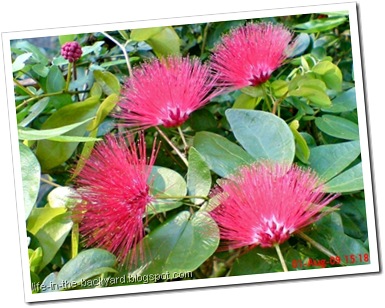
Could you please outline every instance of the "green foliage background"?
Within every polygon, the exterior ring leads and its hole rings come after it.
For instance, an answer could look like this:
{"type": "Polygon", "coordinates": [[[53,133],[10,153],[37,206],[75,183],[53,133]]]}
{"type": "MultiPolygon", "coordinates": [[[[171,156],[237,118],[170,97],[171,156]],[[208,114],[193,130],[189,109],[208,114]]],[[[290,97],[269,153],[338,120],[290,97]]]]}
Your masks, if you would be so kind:
{"type": "MultiPolygon", "coordinates": [[[[344,12],[266,18],[262,20],[283,23],[299,36],[299,43],[291,56],[263,87],[249,87],[216,97],[203,108],[194,112],[182,128],[190,148],[187,169],[168,143],[163,143],[153,173],[157,175],[152,189],[170,196],[181,196],[177,201],[154,203],[154,211],[149,210],[150,221],[144,241],[151,255],[134,269],[122,269],[117,266],[115,256],[102,249],[85,249],[77,237],[78,227],[69,214],[74,206],[71,169],[81,170],[80,156],[88,157],[97,141],[107,134],[119,130],[110,116],[118,101],[122,85],[130,72],[122,48],[129,57],[130,66],[136,67],[149,58],[170,55],[196,56],[205,62],[222,34],[251,20],[241,20],[139,29],[127,29],[105,33],[72,34],[50,38],[50,47],[42,48],[39,40],[17,40],[12,43],[16,112],[19,134],[27,235],[29,239],[29,257],[33,293],[95,287],[91,282],[95,277],[104,279],[103,287],[133,283],[121,278],[130,275],[145,275],[158,282],[173,280],[156,277],[162,273],[192,273],[177,279],[195,279],[276,272],[283,270],[274,249],[255,248],[224,252],[216,251],[220,242],[218,228],[206,211],[211,208],[207,198],[183,198],[190,196],[206,196],[218,179],[226,177],[242,165],[265,159],[290,162],[313,168],[326,183],[326,191],[342,193],[337,201],[339,208],[304,231],[308,236],[331,251],[341,262],[334,262],[305,238],[294,236],[281,247],[289,270],[306,270],[315,268],[366,264],[370,262],[359,137],[359,128],[348,15],[344,12]],[[68,79],[69,64],[60,54],[60,45],[75,40],[82,45],[83,55],[76,64],[76,79],[68,79]],[[327,264],[314,264],[313,260],[328,260],[327,264]],[[72,282],[63,286],[62,281],[72,282]]],[[[176,129],[162,129],[182,151],[184,146],[176,129]]],[[[146,139],[149,146],[157,134],[156,129],[147,129],[146,139]]]]}

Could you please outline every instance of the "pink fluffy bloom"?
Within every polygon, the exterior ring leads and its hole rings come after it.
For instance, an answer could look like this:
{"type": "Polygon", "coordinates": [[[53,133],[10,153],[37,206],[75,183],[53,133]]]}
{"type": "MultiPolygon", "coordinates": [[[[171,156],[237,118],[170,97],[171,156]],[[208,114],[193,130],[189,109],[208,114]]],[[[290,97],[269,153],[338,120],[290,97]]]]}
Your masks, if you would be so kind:
{"type": "Polygon", "coordinates": [[[116,255],[119,263],[124,264],[127,260],[129,264],[135,261],[136,256],[135,249],[138,242],[141,256],[143,252],[139,243],[144,235],[144,225],[143,220],[147,206],[153,199],[149,192],[149,178],[157,153],[155,143],[150,157],[146,158],[146,145],[142,133],[137,143],[122,136],[109,136],[95,147],[90,157],[86,160],[84,166],[76,180],[77,190],[81,197],[82,201],[74,210],[74,218],[80,222],[79,229],[86,247],[96,247],[105,249],[116,255]],[[132,250],[131,257],[128,261],[127,254],[132,250]]]}
{"type": "Polygon", "coordinates": [[[242,167],[238,173],[223,181],[213,190],[212,199],[217,206],[210,213],[219,226],[221,237],[224,242],[224,247],[235,248],[246,246],[253,246],[270,247],[285,242],[294,233],[322,217],[322,209],[339,195],[327,195],[322,192],[323,187],[316,175],[312,171],[299,168],[295,165],[289,166],[277,164],[264,165],[260,164],[242,167]]]}
{"type": "Polygon", "coordinates": [[[287,57],[291,49],[294,45],[292,42],[293,36],[291,32],[282,25],[269,23],[248,23],[250,24],[233,29],[229,34],[224,36],[221,41],[215,48],[211,60],[213,69],[219,73],[219,81],[225,86],[231,87],[238,89],[248,86],[255,86],[266,82],[274,71],[278,68],[287,57]]]}
{"type": "Polygon", "coordinates": [[[140,68],[135,69],[132,76],[126,80],[119,105],[121,112],[116,116],[124,121],[127,126],[132,127],[146,128],[161,125],[168,127],[172,127],[179,126],[184,123],[192,112],[206,104],[217,92],[213,90],[215,79],[209,67],[200,63],[198,59],[192,59],[173,56],[161,60],[155,59],[142,65],[140,68]]]}

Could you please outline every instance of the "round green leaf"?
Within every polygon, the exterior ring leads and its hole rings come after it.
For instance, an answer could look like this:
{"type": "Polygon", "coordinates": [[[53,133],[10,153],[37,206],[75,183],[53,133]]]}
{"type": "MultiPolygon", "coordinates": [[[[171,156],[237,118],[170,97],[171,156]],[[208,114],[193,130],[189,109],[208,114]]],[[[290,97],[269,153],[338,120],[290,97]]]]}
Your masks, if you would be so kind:
{"type": "Polygon", "coordinates": [[[82,285],[86,279],[105,273],[112,272],[116,272],[116,270],[112,268],[115,264],[116,260],[115,256],[106,250],[96,248],[82,251],[73,259],[67,262],[59,272],[55,280],[59,290],[75,288],[82,285]]]}
{"type": "Polygon", "coordinates": [[[197,268],[213,254],[219,245],[219,229],[215,222],[207,212],[197,212],[193,214],[187,211],[183,211],[178,214],[167,221],[145,237],[143,241],[143,247],[145,247],[145,258],[139,262],[136,270],[134,270],[135,274],[152,274],[169,273],[172,278],[173,273],[180,273],[193,271],[197,268]]]}
{"type": "Polygon", "coordinates": [[[224,137],[210,132],[198,132],[194,138],[194,146],[203,158],[209,167],[209,168],[222,177],[228,176],[241,166],[249,164],[254,161],[253,157],[237,145],[224,137]]]}
{"type": "Polygon", "coordinates": [[[341,172],[347,167],[357,158],[360,153],[360,145],[359,141],[350,141],[341,143],[325,145],[320,146],[311,148],[310,153],[309,162],[310,160],[310,167],[318,173],[319,177],[325,181],[327,181],[337,175],[341,172]]]}
{"type": "Polygon", "coordinates": [[[40,180],[41,172],[40,165],[37,159],[33,153],[28,147],[21,143],[19,143],[20,157],[22,180],[23,193],[25,214],[25,219],[28,218],[36,201],[38,194],[40,186],[40,180]]]}
{"type": "Polygon", "coordinates": [[[179,207],[182,203],[176,200],[180,199],[187,195],[187,188],[186,183],[183,177],[178,173],[173,170],[163,167],[157,166],[153,166],[150,177],[149,178],[150,192],[155,198],[159,197],[160,198],[150,204],[147,209],[147,214],[159,213],[171,210],[179,207]],[[167,199],[168,196],[171,199],[167,199]]]}
{"type": "Polygon", "coordinates": [[[357,124],[344,118],[336,116],[330,115],[325,115],[315,119],[315,123],[320,130],[329,135],[334,137],[343,139],[348,140],[359,140],[359,130],[357,124]]]}
{"type": "Polygon", "coordinates": [[[268,112],[253,110],[242,110],[230,109],[226,111],[226,115],[234,134],[239,143],[244,147],[247,152],[257,160],[270,160],[280,162],[290,163],[293,161],[295,153],[295,144],[293,135],[288,125],[280,118],[268,112]]]}

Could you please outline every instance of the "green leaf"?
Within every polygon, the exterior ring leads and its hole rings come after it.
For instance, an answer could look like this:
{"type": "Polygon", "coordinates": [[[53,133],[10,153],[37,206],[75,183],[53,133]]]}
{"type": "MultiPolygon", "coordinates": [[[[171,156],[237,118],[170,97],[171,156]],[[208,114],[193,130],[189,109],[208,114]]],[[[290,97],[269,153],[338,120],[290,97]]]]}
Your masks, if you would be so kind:
{"type": "Polygon", "coordinates": [[[27,222],[27,230],[32,234],[36,235],[38,231],[42,228],[49,222],[56,217],[65,213],[68,210],[64,207],[56,208],[54,208],[50,206],[46,206],[42,208],[35,208],[33,209],[27,222]]]}
{"type": "Polygon", "coordinates": [[[339,207],[344,227],[344,232],[348,235],[355,238],[360,239],[363,241],[367,240],[368,236],[368,230],[366,212],[365,200],[361,199],[352,199],[347,201],[346,201],[339,207]]]}
{"type": "Polygon", "coordinates": [[[75,143],[84,142],[92,142],[102,140],[99,138],[90,137],[74,136],[55,136],[57,137],[53,137],[46,139],[49,140],[59,142],[65,142],[69,143],[70,142],[72,143],[77,142],[75,143]]]}
{"type": "Polygon", "coordinates": [[[131,32],[130,36],[131,40],[138,41],[143,41],[147,40],[163,30],[165,28],[163,27],[153,27],[153,28],[133,29],[131,32]]]}
{"type": "Polygon", "coordinates": [[[25,215],[25,219],[28,218],[36,202],[40,186],[40,182],[41,170],[40,165],[37,159],[33,153],[28,147],[21,143],[19,143],[20,158],[22,179],[23,194],[25,215]]]}
{"type": "Polygon", "coordinates": [[[186,196],[187,192],[187,188],[186,183],[184,179],[180,174],[173,170],[163,167],[157,166],[153,166],[151,173],[149,177],[150,193],[156,198],[157,196],[163,198],[157,200],[149,205],[147,209],[147,214],[159,213],[171,210],[180,206],[182,203],[174,200],[186,196]],[[170,196],[170,199],[165,198],[170,196]]]}
{"type": "Polygon", "coordinates": [[[305,76],[301,76],[302,78],[297,79],[293,81],[290,87],[298,87],[288,92],[288,96],[298,96],[307,98],[313,104],[320,107],[326,107],[332,105],[329,97],[326,93],[326,87],[324,82],[320,80],[310,78],[308,74],[305,76]]]}
{"type": "Polygon", "coordinates": [[[233,173],[240,166],[249,164],[255,161],[251,155],[250,155],[240,147],[226,138],[216,134],[208,132],[198,132],[194,138],[193,144],[195,148],[203,158],[211,170],[213,171],[222,177],[225,177],[233,173]]]}
{"type": "Polygon", "coordinates": [[[335,113],[339,113],[352,111],[356,109],[357,108],[356,101],[356,97],[355,88],[352,88],[348,90],[337,95],[332,101],[332,105],[328,107],[323,107],[322,110],[328,112],[335,113]]]}
{"type": "Polygon", "coordinates": [[[255,247],[254,249],[236,259],[231,269],[230,274],[232,276],[246,275],[255,274],[270,273],[275,271],[280,270],[280,264],[275,249],[267,248],[255,247]]]}
{"type": "Polygon", "coordinates": [[[315,123],[320,130],[329,135],[338,138],[349,140],[359,140],[359,129],[357,124],[344,118],[336,116],[330,115],[324,115],[315,119],[315,123]]]}
{"type": "Polygon", "coordinates": [[[47,97],[45,97],[36,102],[29,110],[29,115],[20,122],[19,125],[20,126],[24,127],[31,123],[36,117],[44,111],[47,106],[49,102],[49,98],[47,97]]]}
{"type": "Polygon", "coordinates": [[[19,139],[22,140],[36,140],[51,139],[66,133],[86,123],[93,119],[94,118],[89,118],[85,120],[78,123],[71,124],[56,128],[51,129],[39,130],[29,128],[19,127],[18,129],[19,139]]]}
{"type": "Polygon", "coordinates": [[[43,251],[41,247],[39,247],[34,251],[30,249],[28,250],[29,254],[29,258],[30,270],[31,272],[35,272],[38,271],[40,264],[43,258],[43,251]]]}
{"type": "Polygon", "coordinates": [[[271,83],[271,88],[275,97],[281,97],[285,95],[288,91],[288,82],[283,80],[276,80],[271,83]]]}
{"type": "MultiPolygon", "coordinates": [[[[95,143],[95,141],[90,141],[84,143],[80,157],[82,157],[82,159],[79,159],[75,169],[72,174],[71,180],[72,179],[73,179],[79,174],[86,163],[86,161],[90,156],[93,150],[95,143]]],[[[96,137],[97,133],[97,130],[94,130],[90,132],[90,137],[96,137]]]]}
{"type": "Polygon", "coordinates": [[[180,55],[180,39],[173,27],[165,27],[163,30],[152,36],[148,39],[146,41],[153,49],[154,52],[158,57],[170,55],[180,55]]]}
{"type": "MultiPolygon", "coordinates": [[[[74,258],[68,261],[57,274],[53,276],[52,273],[44,279],[43,285],[47,287],[44,291],[47,292],[58,291],[72,289],[79,287],[83,287],[87,284],[85,280],[104,273],[114,273],[118,272],[112,267],[115,265],[116,259],[113,254],[105,250],[97,248],[88,249],[81,252],[74,258]]],[[[106,283],[109,281],[106,278],[106,283]]]]}
{"type": "Polygon", "coordinates": [[[298,131],[299,125],[299,121],[295,120],[291,122],[289,126],[294,136],[295,142],[296,151],[295,153],[297,158],[303,162],[303,163],[308,164],[308,160],[310,156],[310,150],[305,139],[298,131]]]}
{"type": "Polygon", "coordinates": [[[336,256],[340,257],[342,263],[349,265],[368,264],[364,260],[365,254],[368,254],[368,250],[364,246],[362,241],[351,237],[345,234],[341,216],[336,212],[332,212],[318,221],[314,224],[311,232],[307,232],[307,235],[314,240],[334,252],[336,256]],[[351,257],[352,254],[355,257],[351,257]],[[361,260],[359,259],[361,254],[361,260]]]}
{"type": "Polygon", "coordinates": [[[240,91],[245,94],[252,97],[263,97],[265,96],[265,92],[264,91],[263,86],[249,86],[242,88],[240,91]]]}
{"type": "Polygon", "coordinates": [[[313,72],[321,76],[322,79],[325,83],[328,88],[333,90],[340,91],[342,87],[342,73],[338,66],[329,61],[322,61],[318,63],[312,68],[313,72]]]}
{"type": "Polygon", "coordinates": [[[26,40],[19,40],[18,42],[17,40],[14,46],[15,48],[20,49],[24,51],[32,53],[32,58],[36,63],[40,63],[45,66],[49,64],[49,61],[45,55],[41,52],[39,48],[30,43],[26,40]]]}
{"type": "Polygon", "coordinates": [[[329,192],[353,192],[358,191],[364,189],[363,175],[362,170],[362,162],[343,172],[326,183],[324,191],[329,192]]]}
{"type": "Polygon", "coordinates": [[[167,272],[171,274],[189,272],[195,270],[213,254],[219,245],[219,229],[215,222],[207,212],[198,212],[191,214],[187,210],[179,213],[151,232],[143,239],[143,246],[146,250],[144,259],[140,261],[135,274],[143,275],[165,273],[167,272]]]}
{"type": "Polygon", "coordinates": [[[103,41],[97,41],[91,46],[86,46],[82,47],[82,56],[84,56],[91,53],[99,54],[103,44],[105,44],[105,42],[103,41]]]}
{"type": "Polygon", "coordinates": [[[257,160],[269,160],[290,163],[293,161],[295,153],[295,144],[293,135],[288,125],[280,118],[268,112],[253,110],[244,110],[228,109],[226,112],[226,116],[237,140],[243,147],[251,155],[257,160]]]}
{"type": "Polygon", "coordinates": [[[291,50],[290,51],[289,57],[295,57],[300,55],[304,53],[309,46],[311,42],[310,35],[309,35],[305,33],[300,33],[296,38],[296,42],[293,49],[291,50]]]}
{"type": "Polygon", "coordinates": [[[123,37],[121,38],[125,39],[127,42],[130,38],[128,34],[127,31],[123,30],[118,30],[119,34],[123,37]]]}
{"type": "Polygon", "coordinates": [[[90,96],[93,97],[93,96],[96,97],[100,98],[102,96],[103,92],[103,90],[100,84],[98,83],[93,83],[93,87],[92,85],[90,92],[90,96]]]}
{"type": "Polygon", "coordinates": [[[235,101],[233,107],[235,109],[248,109],[253,110],[258,105],[259,101],[259,99],[255,97],[253,97],[247,94],[242,93],[242,94],[239,95],[235,101]]]}
{"type": "Polygon", "coordinates": [[[94,74],[95,81],[102,87],[103,91],[106,95],[117,94],[115,95],[120,95],[121,86],[119,81],[116,76],[111,73],[107,71],[96,70],[92,73],[94,74]]]}
{"type": "Polygon", "coordinates": [[[28,52],[23,54],[22,54],[16,57],[15,61],[12,64],[12,69],[13,73],[18,71],[24,68],[25,67],[25,63],[32,55],[32,53],[28,52]]]}
{"type": "Polygon", "coordinates": [[[75,189],[70,187],[64,186],[60,186],[62,187],[57,187],[50,191],[50,192],[47,197],[48,202],[50,207],[53,208],[67,208],[65,209],[73,208],[77,203],[80,198],[75,189]]]}
{"type": "Polygon", "coordinates": [[[40,270],[50,263],[64,242],[71,229],[73,224],[67,212],[63,214],[58,216],[57,216],[51,220],[40,229],[35,235],[36,238],[39,242],[43,250],[43,259],[40,265],[40,270]]]}
{"type": "Polygon", "coordinates": [[[332,237],[329,243],[330,244],[330,248],[334,250],[334,251],[337,256],[341,256],[341,261],[349,265],[354,265],[367,264],[369,263],[364,261],[364,256],[369,255],[369,251],[365,247],[361,241],[353,238],[345,234],[337,235],[332,237]]]}
{"type": "Polygon", "coordinates": [[[43,65],[39,63],[32,66],[32,69],[35,73],[44,78],[47,77],[48,73],[49,73],[49,69],[48,67],[43,65]]]}
{"type": "Polygon", "coordinates": [[[66,82],[61,71],[58,66],[52,66],[49,71],[46,82],[46,91],[49,93],[62,91],[65,88],[66,82]]]}
{"type": "Polygon", "coordinates": [[[77,35],[75,34],[70,34],[66,35],[61,35],[58,37],[60,45],[64,45],[65,43],[74,41],[75,40],[77,35]]]}
{"type": "Polygon", "coordinates": [[[117,94],[113,93],[113,94],[109,95],[101,104],[96,114],[96,118],[91,122],[87,129],[91,131],[95,129],[99,126],[115,107],[116,105],[119,100],[119,96],[117,94]]]}
{"type": "Polygon", "coordinates": [[[332,17],[330,18],[316,19],[303,23],[295,25],[294,28],[301,32],[306,33],[314,33],[327,31],[333,29],[346,22],[348,18],[344,17],[332,17]]]}
{"type": "MultiPolygon", "coordinates": [[[[73,104],[68,105],[58,110],[51,115],[41,127],[41,130],[57,128],[82,122],[95,116],[96,113],[99,106],[99,99],[96,97],[89,97],[87,100],[73,104]]],[[[39,160],[43,170],[49,170],[63,163],[70,158],[78,145],[78,142],[69,142],[65,143],[47,140],[41,140],[37,142],[36,154],[39,160]]],[[[65,133],[65,135],[83,137],[86,131],[87,124],[85,123],[65,133]]]]}
{"type": "Polygon", "coordinates": [[[310,167],[316,171],[321,179],[325,181],[329,180],[340,173],[347,167],[359,156],[360,152],[360,145],[359,141],[351,141],[347,142],[339,143],[335,144],[323,145],[311,148],[309,162],[310,160],[310,167]]]}
{"type": "MultiPolygon", "coordinates": [[[[187,186],[189,195],[202,196],[207,196],[210,191],[212,182],[211,177],[211,173],[209,168],[203,158],[195,148],[191,147],[189,150],[188,160],[189,164],[187,175],[187,186]]],[[[194,204],[200,204],[205,200],[197,198],[199,199],[193,199],[194,204]]]]}
{"type": "Polygon", "coordinates": [[[205,109],[200,109],[195,111],[190,115],[190,116],[186,123],[191,126],[191,127],[195,132],[202,131],[208,131],[217,129],[218,123],[215,117],[209,110],[205,109]]]}

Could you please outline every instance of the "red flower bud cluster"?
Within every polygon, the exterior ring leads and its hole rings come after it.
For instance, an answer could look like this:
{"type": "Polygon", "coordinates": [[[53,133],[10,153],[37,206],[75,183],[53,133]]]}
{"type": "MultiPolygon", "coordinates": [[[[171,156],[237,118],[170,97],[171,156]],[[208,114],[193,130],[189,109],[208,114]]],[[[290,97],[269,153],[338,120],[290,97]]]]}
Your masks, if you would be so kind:
{"type": "Polygon", "coordinates": [[[74,42],[68,42],[63,45],[61,49],[61,55],[70,62],[74,62],[78,60],[81,56],[82,54],[82,50],[80,45],[78,42],[72,41],[74,42]]]}

